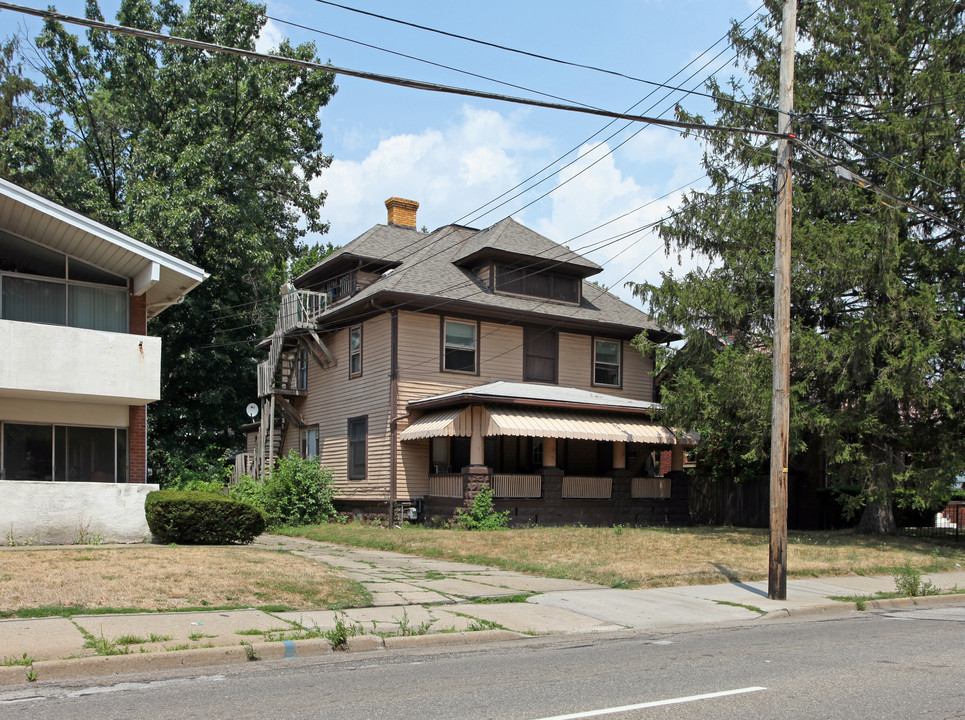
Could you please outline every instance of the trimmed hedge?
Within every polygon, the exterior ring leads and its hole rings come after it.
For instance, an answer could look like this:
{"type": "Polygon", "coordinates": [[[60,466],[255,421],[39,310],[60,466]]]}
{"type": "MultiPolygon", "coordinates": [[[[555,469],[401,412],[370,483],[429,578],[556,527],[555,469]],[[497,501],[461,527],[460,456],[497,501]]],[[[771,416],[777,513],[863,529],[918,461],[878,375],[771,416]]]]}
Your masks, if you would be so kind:
{"type": "Polygon", "coordinates": [[[199,491],[160,490],[148,494],[145,503],[146,520],[151,531],[161,542],[184,544],[212,544],[251,543],[253,539],[264,531],[267,521],[265,514],[259,509],[247,503],[238,501],[219,494],[199,491]]]}

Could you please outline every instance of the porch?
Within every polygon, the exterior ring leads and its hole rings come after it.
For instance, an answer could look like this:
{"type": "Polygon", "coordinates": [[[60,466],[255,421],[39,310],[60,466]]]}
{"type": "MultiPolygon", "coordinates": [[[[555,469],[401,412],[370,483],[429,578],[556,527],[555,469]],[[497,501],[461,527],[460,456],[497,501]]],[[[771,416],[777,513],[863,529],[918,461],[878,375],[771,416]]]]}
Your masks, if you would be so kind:
{"type": "MultiPolygon", "coordinates": [[[[594,525],[676,523],[689,522],[688,479],[683,470],[683,450],[696,444],[696,438],[653,423],[650,416],[656,406],[566,389],[566,401],[575,396],[580,402],[559,402],[560,389],[540,388],[542,392],[557,394],[550,401],[530,397],[528,405],[509,404],[505,393],[476,404],[465,404],[466,393],[480,394],[480,387],[436,399],[457,401],[414,416],[400,435],[405,466],[418,469],[416,458],[429,458],[422,481],[408,476],[409,486],[425,487],[424,516],[452,517],[459,508],[466,507],[483,487],[492,490],[497,510],[508,510],[513,524],[537,523],[542,524],[582,523],[594,525]],[[661,450],[670,449],[670,467],[657,468],[661,450]]],[[[537,392],[530,386],[510,389],[517,394],[537,392]]],[[[409,406],[426,406],[424,401],[409,406]]]]}
{"type": "Polygon", "coordinates": [[[453,517],[457,509],[464,508],[481,488],[488,487],[492,491],[496,510],[509,511],[511,524],[562,524],[611,525],[620,524],[643,525],[688,522],[688,478],[683,472],[673,473],[671,477],[641,477],[630,471],[617,469],[606,476],[567,475],[560,468],[544,468],[540,473],[514,474],[491,472],[442,473],[427,475],[429,491],[424,501],[425,517],[453,517]]]}

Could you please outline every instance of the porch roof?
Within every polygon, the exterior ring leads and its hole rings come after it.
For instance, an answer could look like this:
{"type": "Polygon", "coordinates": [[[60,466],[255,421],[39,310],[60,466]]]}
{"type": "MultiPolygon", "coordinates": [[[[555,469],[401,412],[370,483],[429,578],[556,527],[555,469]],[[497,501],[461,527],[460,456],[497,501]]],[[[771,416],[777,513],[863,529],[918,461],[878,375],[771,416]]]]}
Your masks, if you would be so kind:
{"type": "MultiPolygon", "coordinates": [[[[696,434],[689,433],[678,436],[672,429],[652,423],[646,418],[613,413],[599,414],[561,410],[555,407],[541,408],[510,406],[483,407],[480,431],[483,436],[513,436],[624,442],[636,442],[662,446],[679,445],[692,448],[697,442],[696,434]]],[[[402,441],[436,437],[472,436],[472,416],[470,406],[431,411],[413,421],[399,434],[402,441]]]]}

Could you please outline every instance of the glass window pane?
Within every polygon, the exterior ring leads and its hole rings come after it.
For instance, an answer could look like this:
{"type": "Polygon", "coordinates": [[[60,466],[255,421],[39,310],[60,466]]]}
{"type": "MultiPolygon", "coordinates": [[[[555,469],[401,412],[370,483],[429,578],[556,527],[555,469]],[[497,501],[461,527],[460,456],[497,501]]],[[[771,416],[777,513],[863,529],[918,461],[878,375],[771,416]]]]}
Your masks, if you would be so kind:
{"type": "Polygon", "coordinates": [[[2,305],[2,318],[9,320],[62,325],[66,325],[66,285],[62,283],[50,282],[6,275],[2,279],[2,297],[0,301],[2,305]]]}
{"type": "Polygon", "coordinates": [[[451,321],[446,321],[446,345],[470,348],[475,348],[475,334],[476,328],[475,324],[466,323],[451,321]]]}
{"type": "Polygon", "coordinates": [[[113,274],[82,262],[73,258],[68,258],[68,276],[70,280],[103,284],[116,286],[124,288],[128,288],[128,282],[127,278],[119,276],[113,274]]]}
{"type": "Polygon", "coordinates": [[[28,241],[0,232],[0,270],[14,272],[58,278],[64,278],[66,268],[65,255],[28,241]]]}
{"type": "Polygon", "coordinates": [[[115,439],[115,430],[110,428],[67,427],[67,480],[75,482],[115,482],[115,464],[116,460],[115,439]]]}
{"type": "Polygon", "coordinates": [[[52,426],[5,423],[3,427],[3,479],[12,480],[53,480],[53,459],[52,426]]]}
{"type": "Polygon", "coordinates": [[[117,473],[116,482],[121,483],[129,482],[128,471],[127,428],[120,428],[116,430],[116,451],[117,473]]]}
{"type": "Polygon", "coordinates": [[[446,349],[445,354],[445,369],[464,372],[475,372],[475,350],[446,349]]]}
{"type": "Polygon", "coordinates": [[[597,365],[595,369],[595,374],[594,383],[600,385],[619,385],[619,370],[618,366],[612,365],[597,365]]]}
{"type": "Polygon", "coordinates": [[[361,346],[361,328],[356,327],[351,330],[350,335],[350,346],[351,352],[355,352],[359,350],[361,346]]]}
{"type": "Polygon", "coordinates": [[[596,343],[596,362],[619,364],[619,345],[615,342],[597,340],[596,343]]]}
{"type": "Polygon", "coordinates": [[[54,426],[54,477],[55,481],[67,481],[67,428],[63,426],[54,426]]]}
{"type": "Polygon", "coordinates": [[[68,325],[75,327],[123,333],[128,331],[127,314],[127,292],[118,290],[71,285],[68,292],[68,325]]]}

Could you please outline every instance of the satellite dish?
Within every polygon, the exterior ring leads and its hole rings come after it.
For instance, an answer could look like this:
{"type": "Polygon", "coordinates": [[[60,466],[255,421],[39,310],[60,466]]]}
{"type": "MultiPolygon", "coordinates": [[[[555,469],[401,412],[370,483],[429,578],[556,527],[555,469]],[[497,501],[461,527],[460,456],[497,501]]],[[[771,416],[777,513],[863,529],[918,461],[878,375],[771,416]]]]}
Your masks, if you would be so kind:
{"type": "Polygon", "coordinates": [[[250,418],[254,419],[258,415],[259,409],[257,403],[250,403],[246,408],[246,412],[250,418]]]}

